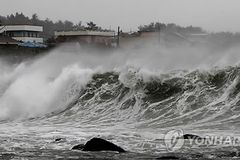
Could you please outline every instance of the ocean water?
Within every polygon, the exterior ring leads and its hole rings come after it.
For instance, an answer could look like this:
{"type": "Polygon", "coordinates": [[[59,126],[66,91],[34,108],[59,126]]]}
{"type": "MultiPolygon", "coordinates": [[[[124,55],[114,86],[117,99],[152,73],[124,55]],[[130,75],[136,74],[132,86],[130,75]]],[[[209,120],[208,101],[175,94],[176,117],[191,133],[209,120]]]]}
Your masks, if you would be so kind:
{"type": "Polygon", "coordinates": [[[238,159],[239,143],[227,143],[190,145],[190,140],[185,140],[185,144],[178,149],[171,152],[166,143],[166,134],[170,131],[178,130],[203,137],[209,136],[224,137],[222,141],[226,141],[226,137],[236,138],[240,136],[239,124],[240,116],[240,93],[240,68],[236,54],[238,50],[216,54],[210,54],[204,51],[199,56],[199,48],[182,48],[164,49],[160,48],[150,49],[119,51],[109,53],[82,50],[80,46],[74,45],[67,50],[65,46],[55,50],[43,57],[33,61],[27,61],[20,64],[7,64],[2,60],[0,64],[0,147],[0,159],[155,159],[168,156],[174,156],[180,159],[238,159]],[[92,152],[72,151],[71,148],[75,145],[84,143],[93,137],[101,137],[118,145],[129,152],[121,154],[112,152],[92,152]],[[55,138],[62,138],[56,143],[55,138]]]}

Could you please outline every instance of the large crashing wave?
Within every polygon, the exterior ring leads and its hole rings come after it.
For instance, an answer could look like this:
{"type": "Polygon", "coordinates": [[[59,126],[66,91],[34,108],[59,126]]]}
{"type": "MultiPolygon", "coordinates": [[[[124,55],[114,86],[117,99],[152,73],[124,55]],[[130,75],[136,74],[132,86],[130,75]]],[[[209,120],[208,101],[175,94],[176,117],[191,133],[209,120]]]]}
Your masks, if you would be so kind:
{"type": "Polygon", "coordinates": [[[178,126],[194,126],[199,128],[212,126],[216,129],[219,124],[221,129],[236,125],[239,118],[240,84],[239,77],[240,67],[228,67],[223,69],[216,69],[208,72],[196,70],[191,72],[183,71],[175,73],[171,73],[154,76],[144,79],[144,72],[141,72],[137,69],[129,68],[124,72],[115,72],[95,73],[87,84],[77,91],[74,98],[71,102],[66,105],[64,110],[61,110],[48,115],[48,118],[56,120],[60,122],[72,121],[81,122],[81,124],[104,125],[110,126],[126,124],[130,127],[149,128],[164,128],[178,126]]]}
{"type": "Polygon", "coordinates": [[[240,67],[224,67],[220,66],[216,68],[206,66],[203,62],[216,61],[216,64],[223,61],[221,53],[216,60],[212,54],[206,58],[199,59],[199,51],[195,53],[192,49],[187,55],[192,54],[191,63],[187,64],[185,52],[175,49],[174,52],[143,51],[131,54],[117,53],[106,54],[98,53],[68,53],[65,51],[53,53],[43,58],[33,62],[24,63],[13,67],[1,67],[0,90],[0,119],[23,119],[39,117],[60,123],[82,122],[80,124],[97,125],[99,124],[108,126],[117,125],[126,125],[133,128],[146,128],[151,127],[162,128],[180,126],[183,128],[187,126],[201,128],[217,127],[229,129],[229,127],[238,125],[239,116],[240,84],[239,77],[240,67]]]}

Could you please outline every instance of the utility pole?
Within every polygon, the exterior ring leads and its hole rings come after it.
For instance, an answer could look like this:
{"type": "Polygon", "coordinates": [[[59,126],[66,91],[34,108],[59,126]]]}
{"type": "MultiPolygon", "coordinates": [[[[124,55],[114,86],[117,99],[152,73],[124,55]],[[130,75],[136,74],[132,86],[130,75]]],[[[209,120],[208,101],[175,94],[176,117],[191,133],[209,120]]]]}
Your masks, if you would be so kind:
{"type": "Polygon", "coordinates": [[[158,41],[160,46],[160,44],[161,38],[160,40],[161,36],[160,38],[161,34],[161,29],[159,21],[158,24],[158,30],[159,34],[158,35],[158,41]]]}
{"type": "Polygon", "coordinates": [[[119,47],[120,43],[120,27],[118,26],[117,39],[117,47],[119,47]]]}

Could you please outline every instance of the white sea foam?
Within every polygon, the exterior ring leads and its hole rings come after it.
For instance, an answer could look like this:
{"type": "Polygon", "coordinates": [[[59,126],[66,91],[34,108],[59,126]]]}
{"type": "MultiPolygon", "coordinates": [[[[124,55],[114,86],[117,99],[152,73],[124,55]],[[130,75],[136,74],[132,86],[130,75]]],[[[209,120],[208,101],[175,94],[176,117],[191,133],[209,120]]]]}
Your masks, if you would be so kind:
{"type": "Polygon", "coordinates": [[[62,101],[68,92],[69,88],[72,84],[79,84],[78,89],[85,85],[91,78],[94,73],[103,73],[109,71],[116,71],[120,73],[119,80],[127,87],[133,88],[139,80],[143,80],[145,82],[150,81],[154,78],[164,81],[164,79],[168,79],[173,76],[178,77],[184,75],[184,72],[177,72],[177,70],[187,70],[188,73],[194,70],[198,69],[207,71],[215,64],[222,64],[226,65],[231,64],[236,64],[238,60],[237,54],[238,48],[232,48],[227,52],[210,54],[210,50],[190,46],[174,47],[169,48],[165,47],[160,48],[151,46],[151,47],[129,50],[117,50],[109,53],[105,53],[102,51],[93,50],[89,51],[81,49],[82,48],[75,44],[61,47],[50,52],[51,53],[31,63],[23,63],[15,67],[0,63],[1,67],[0,71],[1,75],[0,80],[0,89],[1,93],[0,102],[0,107],[2,111],[0,114],[0,119],[9,118],[36,116],[51,112],[57,110],[64,105],[62,101]],[[226,56],[230,57],[223,62],[223,57],[227,57],[226,56]],[[174,70],[176,71],[174,74],[170,73],[174,70]],[[232,59],[230,55],[235,56],[232,59]],[[215,62],[212,64],[209,62],[215,62]]]}

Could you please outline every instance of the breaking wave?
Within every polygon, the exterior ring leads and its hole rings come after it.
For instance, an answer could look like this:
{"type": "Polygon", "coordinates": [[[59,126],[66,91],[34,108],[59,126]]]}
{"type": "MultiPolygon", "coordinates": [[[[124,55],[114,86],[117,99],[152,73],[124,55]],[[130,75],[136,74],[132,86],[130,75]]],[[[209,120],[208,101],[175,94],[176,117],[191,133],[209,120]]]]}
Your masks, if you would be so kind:
{"type": "MultiPolygon", "coordinates": [[[[153,147],[151,142],[159,146],[159,139],[163,138],[164,134],[171,129],[182,129],[201,136],[205,133],[211,133],[222,134],[222,132],[239,134],[240,107],[240,72],[239,59],[237,55],[238,49],[227,52],[211,54],[203,50],[200,56],[200,50],[192,48],[188,49],[184,48],[159,48],[109,51],[98,51],[81,49],[80,45],[74,45],[69,47],[63,46],[53,51],[49,54],[36,60],[24,62],[20,64],[10,65],[0,60],[0,125],[5,129],[0,132],[0,136],[6,138],[15,137],[13,142],[16,147],[22,147],[31,148],[36,146],[40,148],[54,148],[69,149],[74,144],[85,141],[94,136],[100,136],[114,140],[120,146],[124,145],[124,149],[139,152],[143,151],[150,152],[159,151],[159,147],[153,147]],[[51,143],[53,137],[59,137],[68,139],[61,146],[51,143]]],[[[11,141],[3,141],[5,148],[11,150],[11,141]]]]}
{"type": "Polygon", "coordinates": [[[212,127],[222,129],[231,129],[230,127],[235,126],[239,119],[240,85],[239,77],[240,67],[229,67],[222,69],[214,69],[208,72],[198,70],[190,72],[184,71],[174,73],[163,74],[149,77],[148,80],[144,80],[143,75],[140,71],[134,68],[127,68],[125,72],[114,72],[94,73],[88,83],[80,88],[76,89],[76,84],[71,85],[70,93],[75,96],[62,110],[54,112],[48,115],[48,118],[57,120],[59,122],[74,121],[81,122],[81,124],[104,125],[118,125],[127,124],[132,127],[143,128],[163,128],[181,126],[182,128],[192,126],[199,128],[207,128],[212,127]]]}
{"type": "MultiPolygon", "coordinates": [[[[37,60],[25,62],[18,65],[7,65],[1,62],[0,95],[0,120],[22,119],[42,117],[62,122],[73,121],[89,124],[104,124],[106,125],[127,124],[131,127],[154,127],[163,128],[177,126],[194,126],[199,128],[204,127],[219,126],[228,128],[230,123],[236,125],[239,118],[239,85],[240,87],[239,74],[240,69],[239,65],[226,67],[226,61],[223,63],[226,53],[210,54],[206,51],[199,55],[199,49],[191,48],[187,50],[183,48],[174,48],[170,49],[158,48],[145,49],[121,52],[117,51],[109,53],[105,51],[89,51],[81,49],[79,45],[69,46],[70,52],[65,46],[52,52],[52,53],[37,60]],[[211,62],[215,62],[219,67],[210,66],[205,66],[211,62]]],[[[230,50],[228,56],[232,55],[232,61],[227,60],[232,64],[238,63],[236,51],[230,50]]]]}

